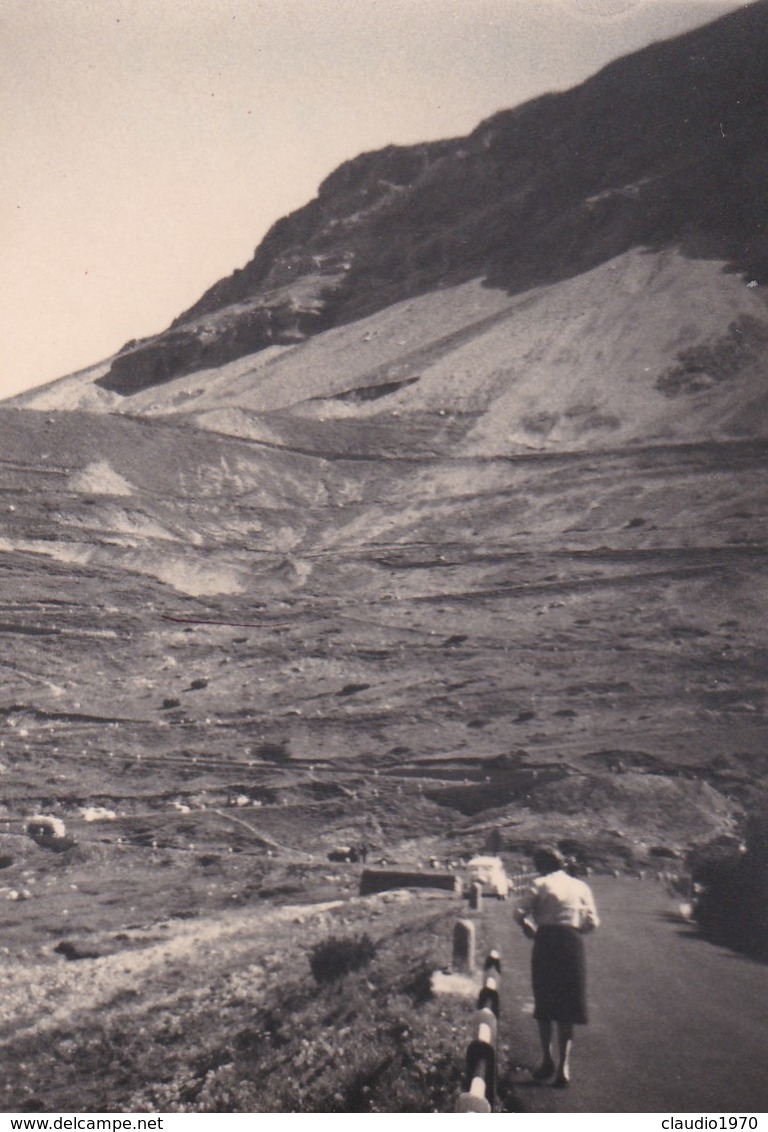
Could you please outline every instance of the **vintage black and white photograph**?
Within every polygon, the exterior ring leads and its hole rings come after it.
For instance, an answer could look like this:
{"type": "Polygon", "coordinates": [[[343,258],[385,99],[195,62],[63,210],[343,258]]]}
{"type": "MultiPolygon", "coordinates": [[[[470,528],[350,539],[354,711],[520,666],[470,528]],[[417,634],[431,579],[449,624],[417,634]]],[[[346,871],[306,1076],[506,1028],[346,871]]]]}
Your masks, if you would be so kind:
{"type": "Polygon", "coordinates": [[[2,361],[0,383],[0,1110],[7,1114],[660,1114],[716,1114],[724,1131],[757,1128],[768,1088],[768,0],[0,0],[2,361]]]}

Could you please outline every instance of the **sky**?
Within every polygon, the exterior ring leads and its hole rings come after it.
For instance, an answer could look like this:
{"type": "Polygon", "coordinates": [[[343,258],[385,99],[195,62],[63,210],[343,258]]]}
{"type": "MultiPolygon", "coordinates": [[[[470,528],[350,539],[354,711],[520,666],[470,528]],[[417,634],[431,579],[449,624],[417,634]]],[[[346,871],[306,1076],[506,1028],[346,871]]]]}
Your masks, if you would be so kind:
{"type": "Polygon", "coordinates": [[[272,223],[315,197],[320,182],[343,161],[369,149],[466,134],[489,115],[548,90],[567,89],[621,55],[745,5],[734,0],[0,0],[0,337],[0,399],[75,371],[112,355],[126,340],[159,332],[218,279],[245,264],[272,223]]]}

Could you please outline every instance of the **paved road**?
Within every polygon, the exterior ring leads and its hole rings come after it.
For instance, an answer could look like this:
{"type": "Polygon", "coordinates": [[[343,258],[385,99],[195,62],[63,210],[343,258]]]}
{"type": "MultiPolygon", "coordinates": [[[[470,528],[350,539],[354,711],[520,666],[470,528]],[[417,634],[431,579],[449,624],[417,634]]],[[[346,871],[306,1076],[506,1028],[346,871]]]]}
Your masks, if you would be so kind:
{"type": "Polygon", "coordinates": [[[656,881],[593,877],[593,886],[603,926],[587,940],[591,1021],[587,1027],[577,1027],[572,1060],[572,1083],[567,1092],[531,1084],[529,1071],[539,1059],[529,980],[530,945],[512,920],[512,904],[486,900],[477,924],[480,947],[498,947],[504,958],[502,998],[500,1082],[510,1092],[504,1107],[531,1112],[768,1112],[768,967],[702,941],[676,914],[677,904],[656,881]]]}

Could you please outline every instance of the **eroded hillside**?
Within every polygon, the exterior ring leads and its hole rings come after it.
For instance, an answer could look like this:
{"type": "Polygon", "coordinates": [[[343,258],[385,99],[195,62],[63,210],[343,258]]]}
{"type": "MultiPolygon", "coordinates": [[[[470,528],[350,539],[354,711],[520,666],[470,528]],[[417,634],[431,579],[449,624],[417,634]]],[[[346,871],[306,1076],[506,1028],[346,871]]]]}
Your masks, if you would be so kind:
{"type": "Polygon", "coordinates": [[[387,853],[404,838],[437,837],[442,847],[479,821],[504,827],[513,839],[550,827],[643,845],[664,838],[677,846],[725,828],[762,774],[764,743],[764,443],[748,441],[522,457],[383,456],[374,432],[375,455],[321,456],[171,425],[75,413],[53,415],[7,410],[2,416],[5,481],[2,529],[4,585],[4,751],[7,818],[13,823],[40,808],[76,821],[83,806],[108,804],[126,835],[185,844],[230,835],[231,822],[210,812],[244,797],[258,844],[305,853],[352,838],[372,841],[387,853]]]}

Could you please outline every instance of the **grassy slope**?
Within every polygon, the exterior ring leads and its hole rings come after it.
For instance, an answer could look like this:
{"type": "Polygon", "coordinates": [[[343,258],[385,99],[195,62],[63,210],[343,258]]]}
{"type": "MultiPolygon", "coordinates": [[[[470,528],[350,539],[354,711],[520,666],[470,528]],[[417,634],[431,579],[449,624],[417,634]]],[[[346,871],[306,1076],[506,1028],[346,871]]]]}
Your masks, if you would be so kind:
{"type": "Polygon", "coordinates": [[[133,937],[113,957],[5,970],[3,1107],[9,1111],[186,1111],[219,1112],[450,1111],[459,1085],[458,1027],[465,1028],[469,1008],[465,999],[429,1000],[429,974],[450,959],[450,940],[456,901],[446,897],[395,902],[384,896],[328,908],[255,906],[210,920],[168,921],[133,937]],[[368,933],[377,947],[374,959],[364,969],[319,985],[310,976],[309,957],[314,944],[331,936],[354,939],[368,933]],[[15,1029],[6,1028],[15,1011],[15,1029]]]}

